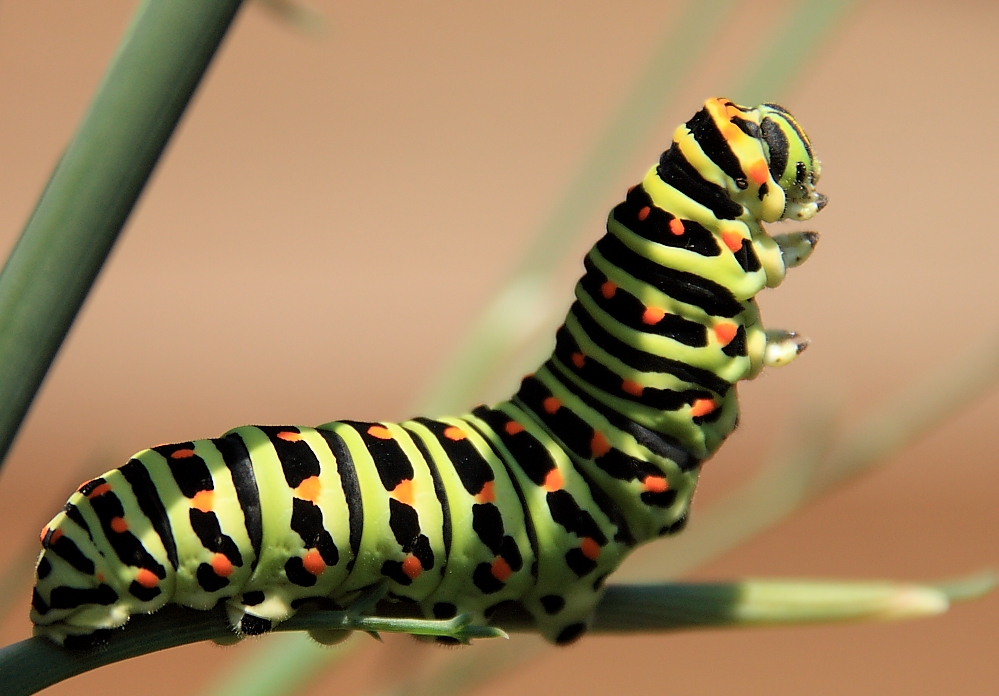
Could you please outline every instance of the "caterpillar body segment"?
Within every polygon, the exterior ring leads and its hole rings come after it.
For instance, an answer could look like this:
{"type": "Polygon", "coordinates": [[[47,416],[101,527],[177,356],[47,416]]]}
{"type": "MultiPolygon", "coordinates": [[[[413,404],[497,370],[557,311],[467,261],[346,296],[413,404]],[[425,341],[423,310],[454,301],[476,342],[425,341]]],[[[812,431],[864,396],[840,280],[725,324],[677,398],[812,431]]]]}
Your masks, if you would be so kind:
{"type": "MultiPolygon", "coordinates": [[[[375,595],[416,604],[427,619],[446,620],[463,614],[481,626],[502,603],[517,602],[532,616],[539,631],[553,643],[570,643],[585,632],[606,580],[635,545],[683,529],[702,462],[715,452],[739,420],[735,383],[793,359],[808,343],[794,333],[764,329],[754,297],[809,257],[818,238],[813,231],[769,236],[764,224],[784,219],[808,220],[826,204],[815,188],[821,169],[799,124],[779,105],[745,107],[713,98],[676,132],[671,146],[609,216],[606,234],[590,249],[567,318],[556,334],[554,351],[510,400],[457,417],[417,418],[399,423],[332,422],[318,427],[245,426],[214,439],[164,445],[138,453],[127,464],[83,485],[43,531],[31,612],[36,632],[67,646],[93,645],[137,613],[150,613],[170,602],[201,610],[224,604],[236,635],[262,634],[309,603],[346,610],[375,595]]],[[[314,632],[320,641],[335,642],[347,633],[335,629],[314,632]]]]}

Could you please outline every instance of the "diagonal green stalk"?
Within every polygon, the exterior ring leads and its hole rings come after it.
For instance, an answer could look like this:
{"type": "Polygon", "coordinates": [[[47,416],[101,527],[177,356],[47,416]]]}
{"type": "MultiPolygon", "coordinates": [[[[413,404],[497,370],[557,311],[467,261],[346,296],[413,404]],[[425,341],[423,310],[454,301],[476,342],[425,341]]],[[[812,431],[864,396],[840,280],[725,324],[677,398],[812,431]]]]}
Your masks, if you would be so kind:
{"type": "Polygon", "coordinates": [[[710,38],[737,7],[733,0],[702,0],[688,3],[684,12],[669,25],[659,41],[658,47],[614,117],[536,235],[505,285],[486,307],[417,410],[432,415],[468,408],[481,394],[489,378],[504,361],[504,357],[521,348],[564,295],[561,289],[554,294],[550,286],[553,271],[587,225],[604,193],[619,179],[625,167],[660,122],[660,117],[686,76],[712,46],[710,38]]]}
{"type": "Polygon", "coordinates": [[[802,67],[811,62],[822,42],[842,25],[850,11],[861,4],[856,0],[825,0],[821,2],[799,2],[796,6],[788,7],[783,14],[784,18],[778,41],[772,43],[770,49],[760,60],[750,64],[749,68],[736,87],[725,94],[739,104],[755,104],[774,101],[782,98],[782,93],[800,74],[802,67]]]}
{"type": "Polygon", "coordinates": [[[136,13],[75,136],[64,153],[0,275],[0,461],[1,464],[36,393],[74,319],[238,9],[241,0],[145,0],[136,13]]]}

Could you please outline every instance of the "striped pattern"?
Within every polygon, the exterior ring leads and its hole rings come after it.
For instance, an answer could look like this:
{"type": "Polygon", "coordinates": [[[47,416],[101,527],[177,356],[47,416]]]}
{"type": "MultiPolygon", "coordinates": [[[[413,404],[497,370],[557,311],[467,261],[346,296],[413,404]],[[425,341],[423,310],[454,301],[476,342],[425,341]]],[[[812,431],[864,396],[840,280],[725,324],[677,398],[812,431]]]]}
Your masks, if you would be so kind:
{"type": "Polygon", "coordinates": [[[548,640],[567,644],[583,634],[607,577],[636,544],[683,529],[700,467],[734,428],[738,417],[735,383],[758,374],[774,344],[762,328],[753,298],[762,288],[780,283],[788,266],[805,259],[815,237],[770,238],[761,223],[788,217],[807,219],[825,204],[813,187],[820,171],[805,135],[786,111],[771,104],[747,109],[715,98],[676,132],[672,146],[608,218],[607,233],[588,253],[573,305],[556,336],[554,352],[509,401],[457,417],[389,423],[333,422],[315,428],[264,426],[238,428],[220,438],[165,445],[141,452],[123,466],[83,485],[44,530],[31,611],[37,631],[64,645],[93,645],[137,612],[152,612],[169,602],[204,610],[223,602],[237,634],[262,634],[307,603],[346,608],[365,590],[384,585],[393,600],[416,602],[427,617],[444,619],[465,612],[482,624],[502,602],[520,602],[548,640]],[[784,264],[784,249],[793,246],[794,263],[784,264]]]}

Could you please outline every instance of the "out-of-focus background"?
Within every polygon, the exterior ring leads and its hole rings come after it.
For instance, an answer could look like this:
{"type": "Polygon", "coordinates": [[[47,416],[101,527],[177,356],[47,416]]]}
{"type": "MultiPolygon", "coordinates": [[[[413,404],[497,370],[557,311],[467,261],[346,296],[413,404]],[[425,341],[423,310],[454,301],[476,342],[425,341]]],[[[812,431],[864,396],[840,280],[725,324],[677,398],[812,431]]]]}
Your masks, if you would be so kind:
{"type": "MultiPolygon", "coordinates": [[[[132,452],[158,443],[213,436],[244,423],[319,423],[338,418],[395,419],[408,416],[448,363],[456,345],[544,224],[682,9],[678,3],[625,0],[598,2],[315,3],[329,19],[322,38],[298,31],[254,3],[243,10],[47,378],[4,469],[0,489],[0,564],[14,564],[79,481],[121,463],[132,452]]],[[[747,479],[767,456],[784,448],[793,414],[816,403],[835,404],[846,425],[942,362],[999,335],[999,215],[999,5],[981,0],[896,2],[859,0],[807,58],[806,68],[778,96],[807,129],[825,168],[821,188],[832,203],[813,224],[824,236],[813,260],[759,300],[768,326],[796,329],[814,340],[800,361],[743,386],[743,426],[705,470],[694,513],[747,479]]],[[[896,624],[590,638],[483,684],[476,693],[999,694],[999,595],[932,619],[896,624]]],[[[999,562],[999,393],[993,391],[930,432],[875,473],[833,494],[695,573],[697,578],[781,576],[930,579],[973,571],[999,562]]],[[[19,0],[0,5],[0,253],[9,251],[103,73],[136,3],[123,0],[19,0]]],[[[603,217],[668,144],[673,130],[709,96],[729,93],[787,18],[785,2],[745,0],[719,25],[702,60],[684,77],[653,135],[586,224],[562,274],[566,307],[584,250],[602,233],[603,217]]],[[[76,678],[45,692],[68,696],[141,683],[144,696],[195,693],[247,650],[200,644],[153,655],[76,678]]],[[[415,645],[411,651],[367,650],[336,676],[318,679],[305,693],[358,693],[440,651],[415,645]]],[[[28,636],[29,565],[18,588],[25,601],[0,627],[2,644],[28,636]]]]}

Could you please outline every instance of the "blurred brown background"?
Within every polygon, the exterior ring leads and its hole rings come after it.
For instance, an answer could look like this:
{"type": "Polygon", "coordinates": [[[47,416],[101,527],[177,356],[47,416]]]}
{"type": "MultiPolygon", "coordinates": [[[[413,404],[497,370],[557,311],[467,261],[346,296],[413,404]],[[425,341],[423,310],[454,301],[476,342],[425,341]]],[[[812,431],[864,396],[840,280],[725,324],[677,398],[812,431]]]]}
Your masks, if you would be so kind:
{"type": "MultiPolygon", "coordinates": [[[[5,468],[0,489],[0,558],[11,564],[80,480],[122,462],[134,450],[162,442],[213,436],[242,423],[319,423],[337,418],[392,419],[410,415],[476,314],[503,282],[606,126],[679,9],[671,3],[631,0],[595,2],[405,3],[319,3],[332,25],[323,39],[303,35],[252,3],[244,9],[44,384],[5,468]]],[[[768,325],[798,329],[815,341],[800,361],[743,387],[744,425],[706,470],[697,504],[708,505],[783,446],[781,433],[794,411],[819,399],[841,403],[848,423],[946,359],[999,333],[997,202],[999,198],[999,4],[860,1],[781,98],[804,123],[825,166],[822,187],[832,203],[814,223],[824,238],[813,260],[760,302],[768,325]]],[[[708,631],[649,638],[591,638],[487,684],[476,693],[999,694],[999,594],[931,620],[895,624],[732,632],[708,631]]],[[[697,572],[699,578],[758,576],[931,579],[973,571],[999,562],[999,473],[996,442],[999,393],[992,391],[872,474],[697,572]]],[[[135,5],[130,0],[20,0],[0,4],[0,252],[9,250],[92,94],[135,5]]],[[[687,77],[658,131],[588,225],[565,281],[566,305],[583,250],[601,234],[604,215],[668,143],[673,128],[709,97],[737,85],[745,55],[759,51],[783,18],[783,3],[745,1],[717,38],[710,60],[687,77]]],[[[242,651],[199,644],[104,669],[52,688],[52,695],[98,693],[141,675],[143,695],[195,693],[242,651]]],[[[321,680],[308,693],[355,693],[386,668],[377,650],[366,652],[346,677],[321,680]]],[[[20,609],[0,629],[2,644],[27,637],[28,570],[20,609]]]]}

